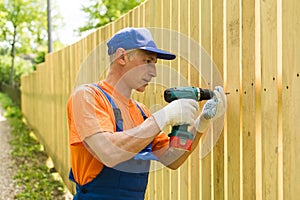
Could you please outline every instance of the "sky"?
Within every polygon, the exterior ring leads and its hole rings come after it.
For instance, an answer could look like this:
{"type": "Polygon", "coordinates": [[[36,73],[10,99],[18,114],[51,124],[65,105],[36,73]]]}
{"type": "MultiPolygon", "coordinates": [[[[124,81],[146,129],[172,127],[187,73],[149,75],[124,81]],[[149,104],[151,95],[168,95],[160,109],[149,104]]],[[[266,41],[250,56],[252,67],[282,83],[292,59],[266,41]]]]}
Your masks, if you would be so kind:
{"type": "Polygon", "coordinates": [[[83,25],[85,21],[84,13],[80,10],[81,6],[84,2],[83,0],[57,0],[56,3],[58,5],[60,14],[63,18],[65,25],[59,31],[58,36],[60,40],[63,43],[69,45],[74,43],[80,39],[80,38],[75,35],[73,30],[83,25]]]}

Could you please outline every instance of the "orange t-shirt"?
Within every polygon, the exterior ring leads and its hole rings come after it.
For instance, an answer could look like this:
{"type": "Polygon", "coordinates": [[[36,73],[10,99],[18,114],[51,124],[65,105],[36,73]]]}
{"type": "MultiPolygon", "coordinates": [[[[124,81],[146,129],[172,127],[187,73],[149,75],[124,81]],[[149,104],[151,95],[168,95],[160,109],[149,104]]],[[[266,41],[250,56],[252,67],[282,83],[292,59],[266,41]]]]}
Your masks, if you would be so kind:
{"type": "MultiPolygon", "coordinates": [[[[90,153],[84,145],[83,141],[85,138],[97,133],[106,132],[116,132],[116,128],[114,114],[111,105],[104,94],[96,87],[90,84],[79,86],[70,97],[68,101],[67,108],[69,132],[69,137],[71,157],[71,162],[74,179],[78,184],[82,185],[92,180],[100,173],[103,168],[103,164],[94,156],[90,153]]],[[[114,90],[114,88],[104,81],[97,83],[101,88],[111,96],[116,105],[121,111],[123,122],[123,130],[127,130],[135,127],[143,122],[144,120],[140,111],[133,100],[126,97],[114,90]]],[[[168,137],[165,134],[161,133],[152,141],[152,152],[158,157],[162,154],[163,150],[167,148],[169,141],[168,137]]],[[[139,103],[140,106],[148,117],[150,116],[150,112],[143,104],[139,103]]]]}

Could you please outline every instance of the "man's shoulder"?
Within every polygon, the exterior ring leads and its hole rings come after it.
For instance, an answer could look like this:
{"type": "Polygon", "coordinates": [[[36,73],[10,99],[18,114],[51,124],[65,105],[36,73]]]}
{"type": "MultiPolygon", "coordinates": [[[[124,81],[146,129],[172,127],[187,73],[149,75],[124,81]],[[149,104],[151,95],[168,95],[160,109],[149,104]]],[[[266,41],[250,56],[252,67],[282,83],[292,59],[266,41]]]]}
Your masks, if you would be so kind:
{"type": "Polygon", "coordinates": [[[145,113],[148,117],[152,114],[151,113],[147,106],[141,102],[135,101],[136,105],[137,103],[138,105],[145,113]]]}
{"type": "Polygon", "coordinates": [[[92,83],[88,84],[83,84],[76,87],[72,93],[69,98],[69,102],[70,100],[89,101],[90,103],[94,102],[92,103],[98,104],[102,102],[102,103],[107,104],[107,100],[108,101],[105,95],[101,89],[96,86],[99,85],[95,83],[92,83]]]}
{"type": "Polygon", "coordinates": [[[80,85],[75,88],[74,89],[72,93],[73,95],[78,93],[87,92],[95,92],[95,90],[93,88],[92,84],[84,84],[80,85]]]}

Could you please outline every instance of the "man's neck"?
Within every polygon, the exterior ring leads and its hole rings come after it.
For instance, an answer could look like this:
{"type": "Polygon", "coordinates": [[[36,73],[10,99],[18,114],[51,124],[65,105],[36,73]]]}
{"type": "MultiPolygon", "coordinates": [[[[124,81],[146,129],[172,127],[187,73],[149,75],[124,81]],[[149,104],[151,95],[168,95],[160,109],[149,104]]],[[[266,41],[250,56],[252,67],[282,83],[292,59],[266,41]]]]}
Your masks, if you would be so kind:
{"type": "Polygon", "coordinates": [[[132,97],[131,96],[131,94],[132,90],[128,88],[126,84],[122,82],[120,78],[115,78],[115,76],[109,74],[105,80],[107,83],[113,87],[114,87],[114,89],[124,96],[128,98],[132,97]]]}

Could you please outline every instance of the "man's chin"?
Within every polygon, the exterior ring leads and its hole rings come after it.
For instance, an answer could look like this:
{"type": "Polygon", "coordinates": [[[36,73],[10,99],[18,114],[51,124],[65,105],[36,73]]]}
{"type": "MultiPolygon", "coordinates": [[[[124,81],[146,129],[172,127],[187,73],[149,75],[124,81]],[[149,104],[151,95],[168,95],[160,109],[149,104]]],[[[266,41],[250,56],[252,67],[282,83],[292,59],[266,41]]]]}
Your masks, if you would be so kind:
{"type": "Polygon", "coordinates": [[[136,89],[136,91],[140,92],[144,92],[146,87],[149,85],[147,84],[144,85],[136,89]]]}

